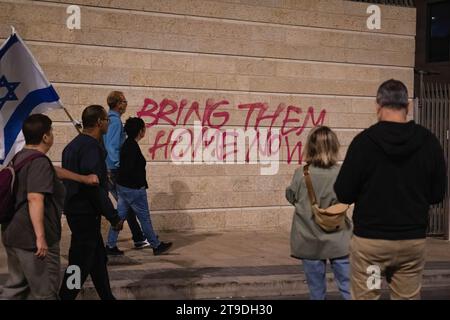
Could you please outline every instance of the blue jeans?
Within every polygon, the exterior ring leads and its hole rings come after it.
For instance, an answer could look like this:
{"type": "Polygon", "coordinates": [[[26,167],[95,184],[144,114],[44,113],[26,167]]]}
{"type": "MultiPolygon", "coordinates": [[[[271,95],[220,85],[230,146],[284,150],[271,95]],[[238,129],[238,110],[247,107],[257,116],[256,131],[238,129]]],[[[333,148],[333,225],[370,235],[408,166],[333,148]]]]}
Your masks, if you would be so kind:
{"type": "MultiPolygon", "coordinates": [[[[135,213],[141,225],[142,231],[152,247],[155,248],[159,246],[160,242],[157,237],[151,223],[150,212],[147,199],[147,193],[145,189],[133,189],[117,185],[118,201],[117,206],[118,214],[121,219],[125,219],[130,209],[135,213]]],[[[108,235],[108,239],[107,243],[108,247],[112,248],[116,246],[119,231],[115,231],[110,228],[108,235]]]]}
{"type": "MultiPolygon", "coordinates": [[[[140,226],[136,219],[135,213],[130,209],[127,216],[127,222],[131,231],[133,240],[135,244],[146,240],[144,236],[140,226]]],[[[113,169],[108,172],[108,176],[107,183],[109,192],[110,192],[115,200],[118,201],[117,186],[117,177],[118,173],[117,169],[113,169]]]]}
{"type": "MultiPolygon", "coordinates": [[[[306,278],[310,293],[310,300],[325,300],[327,286],[326,277],[326,260],[312,260],[302,259],[303,265],[306,278]]],[[[349,257],[341,257],[343,258],[330,259],[331,265],[336,283],[342,296],[346,300],[351,300],[350,287],[350,272],[349,257]]]]}

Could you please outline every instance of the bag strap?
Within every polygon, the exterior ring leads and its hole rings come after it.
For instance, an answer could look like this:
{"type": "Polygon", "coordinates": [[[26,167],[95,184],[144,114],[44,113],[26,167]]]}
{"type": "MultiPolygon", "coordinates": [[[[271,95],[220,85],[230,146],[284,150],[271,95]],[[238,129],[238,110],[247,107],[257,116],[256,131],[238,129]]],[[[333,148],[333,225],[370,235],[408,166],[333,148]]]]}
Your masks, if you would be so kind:
{"type": "Polygon", "coordinates": [[[15,163],[14,165],[14,158],[12,162],[12,167],[13,167],[16,173],[22,169],[25,165],[34,160],[38,158],[45,157],[46,157],[45,154],[38,152],[37,152],[30,155],[21,161],[16,165],[15,163]]]}
{"type": "Polygon", "coordinates": [[[309,173],[309,164],[306,164],[303,168],[303,172],[308,192],[309,199],[312,206],[318,203],[316,197],[312,183],[311,177],[309,173]]]}

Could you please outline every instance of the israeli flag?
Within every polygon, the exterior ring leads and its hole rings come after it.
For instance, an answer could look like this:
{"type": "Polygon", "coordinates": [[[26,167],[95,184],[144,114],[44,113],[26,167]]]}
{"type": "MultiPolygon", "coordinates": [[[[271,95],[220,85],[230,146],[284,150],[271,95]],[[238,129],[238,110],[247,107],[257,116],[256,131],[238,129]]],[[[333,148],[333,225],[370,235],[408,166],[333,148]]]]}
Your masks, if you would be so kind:
{"type": "Polygon", "coordinates": [[[24,139],[21,130],[23,122],[30,114],[39,113],[43,113],[51,109],[62,108],[59,97],[53,87],[46,78],[41,68],[19,35],[13,31],[13,34],[0,46],[0,164],[8,163],[17,152],[21,150],[24,144],[24,139]]]}

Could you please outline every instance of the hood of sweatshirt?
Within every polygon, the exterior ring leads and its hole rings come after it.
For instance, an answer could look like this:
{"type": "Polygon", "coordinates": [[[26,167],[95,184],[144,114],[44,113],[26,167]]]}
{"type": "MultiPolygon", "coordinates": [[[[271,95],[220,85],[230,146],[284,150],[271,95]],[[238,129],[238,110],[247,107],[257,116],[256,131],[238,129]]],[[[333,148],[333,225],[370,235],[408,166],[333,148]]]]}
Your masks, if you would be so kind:
{"type": "Polygon", "coordinates": [[[409,156],[418,150],[426,142],[429,133],[426,129],[412,121],[402,123],[383,121],[381,121],[367,129],[368,137],[377,145],[389,156],[400,157],[405,157],[409,156]]]}

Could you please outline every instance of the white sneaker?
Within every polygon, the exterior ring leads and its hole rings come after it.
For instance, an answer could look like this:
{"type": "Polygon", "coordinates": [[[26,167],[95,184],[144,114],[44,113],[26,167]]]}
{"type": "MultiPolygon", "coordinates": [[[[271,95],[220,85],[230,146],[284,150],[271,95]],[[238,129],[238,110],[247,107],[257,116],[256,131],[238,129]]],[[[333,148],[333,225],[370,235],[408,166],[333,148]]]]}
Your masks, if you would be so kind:
{"type": "Polygon", "coordinates": [[[150,247],[150,243],[146,240],[145,241],[135,242],[134,245],[135,249],[144,249],[142,248],[150,247]]]}

